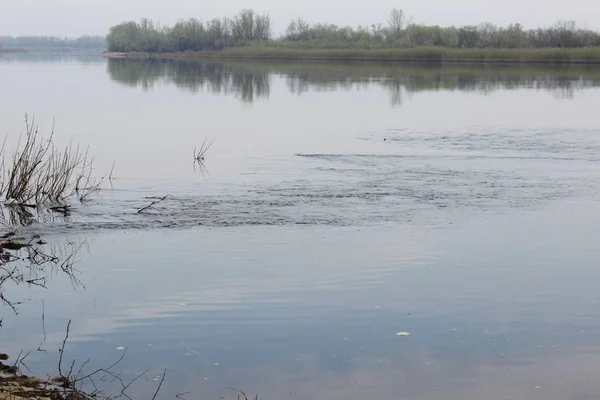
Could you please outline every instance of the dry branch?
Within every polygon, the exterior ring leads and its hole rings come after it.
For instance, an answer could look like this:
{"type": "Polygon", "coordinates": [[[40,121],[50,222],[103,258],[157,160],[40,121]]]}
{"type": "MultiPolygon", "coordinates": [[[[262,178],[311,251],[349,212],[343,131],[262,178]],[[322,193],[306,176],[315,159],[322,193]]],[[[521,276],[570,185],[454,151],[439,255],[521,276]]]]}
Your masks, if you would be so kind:
{"type": "Polygon", "coordinates": [[[163,196],[165,197],[160,198],[157,200],[153,201],[148,205],[137,210],[138,215],[139,214],[146,210],[163,201],[169,196],[167,195],[163,196]]]}
{"type": "Polygon", "coordinates": [[[67,326],[66,330],[66,334],[61,347],[59,350],[59,359],[58,368],[59,374],[61,377],[65,377],[66,382],[67,380],[68,382],[68,375],[66,378],[63,374],[62,369],[62,363],[64,351],[69,335],[70,330],[71,320],[69,320],[67,326]]]}
{"type": "Polygon", "coordinates": [[[156,390],[152,398],[152,400],[155,400],[160,390],[165,379],[166,374],[167,370],[165,369],[163,372],[162,377],[156,390]]]}

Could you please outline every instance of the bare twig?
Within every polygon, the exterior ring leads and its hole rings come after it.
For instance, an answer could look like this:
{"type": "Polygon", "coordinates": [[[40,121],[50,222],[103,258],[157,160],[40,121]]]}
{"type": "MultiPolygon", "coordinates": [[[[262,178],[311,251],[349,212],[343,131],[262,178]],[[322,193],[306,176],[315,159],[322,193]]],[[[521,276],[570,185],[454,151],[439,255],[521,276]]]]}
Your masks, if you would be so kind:
{"type": "Polygon", "coordinates": [[[248,400],[248,398],[246,394],[242,391],[234,387],[230,387],[230,385],[228,388],[237,392],[238,398],[239,400],[241,394],[244,398],[244,400],[248,400]]]}
{"type": "Polygon", "coordinates": [[[90,358],[88,358],[80,367],[76,375],[75,376],[75,380],[79,379],[80,378],[84,368],[90,362],[90,358]]]}
{"type": "Polygon", "coordinates": [[[169,196],[167,195],[163,196],[165,197],[160,198],[157,200],[153,201],[148,205],[137,210],[138,215],[139,214],[146,210],[163,201],[169,196]]]}
{"type": "Polygon", "coordinates": [[[163,372],[162,377],[157,388],[155,393],[154,394],[152,398],[152,400],[155,400],[158,394],[165,379],[167,369],[166,371],[166,368],[163,372]]]}
{"type": "Polygon", "coordinates": [[[150,371],[148,369],[141,374],[137,376],[128,383],[127,385],[123,386],[123,387],[120,393],[121,395],[126,397],[131,400],[131,399],[125,392],[134,382],[140,378],[145,375],[150,371]]]}
{"type": "Polygon", "coordinates": [[[30,372],[32,372],[31,371],[28,366],[24,363],[24,360],[29,356],[31,352],[30,351],[28,352],[23,356],[22,357],[23,351],[21,351],[17,357],[15,362],[13,365],[13,366],[18,368],[19,363],[20,364],[24,367],[30,372]]]}
{"type": "Polygon", "coordinates": [[[207,145],[208,140],[206,139],[205,139],[200,148],[201,149],[194,148],[194,159],[197,160],[201,160],[203,161],[207,152],[212,145],[214,141],[210,141],[207,145]]]}
{"type": "Polygon", "coordinates": [[[59,376],[67,378],[63,375],[62,368],[62,362],[64,350],[67,342],[70,330],[71,320],[69,320],[67,326],[66,330],[66,334],[61,347],[59,350],[59,365],[58,363],[59,376]]]}
{"type": "Polygon", "coordinates": [[[67,374],[66,381],[69,382],[73,372],[76,360],[74,359],[73,359],[70,366],[69,371],[67,374]]]}
{"type": "Polygon", "coordinates": [[[42,301],[42,318],[41,316],[42,322],[42,326],[43,338],[41,342],[38,346],[38,351],[43,352],[48,352],[44,349],[42,349],[42,347],[47,339],[47,335],[45,329],[45,302],[43,298],[42,301]]]}
{"type": "Polygon", "coordinates": [[[127,354],[127,349],[125,349],[125,350],[119,359],[109,366],[105,368],[100,368],[82,377],[73,380],[71,383],[75,383],[80,382],[89,378],[101,372],[109,373],[109,371],[122,361],[124,359],[126,352],[127,354]]]}
{"type": "Polygon", "coordinates": [[[108,178],[109,183],[110,183],[112,189],[112,183],[114,179],[116,179],[113,174],[115,166],[115,162],[113,160],[113,164],[110,172],[108,178]]]}

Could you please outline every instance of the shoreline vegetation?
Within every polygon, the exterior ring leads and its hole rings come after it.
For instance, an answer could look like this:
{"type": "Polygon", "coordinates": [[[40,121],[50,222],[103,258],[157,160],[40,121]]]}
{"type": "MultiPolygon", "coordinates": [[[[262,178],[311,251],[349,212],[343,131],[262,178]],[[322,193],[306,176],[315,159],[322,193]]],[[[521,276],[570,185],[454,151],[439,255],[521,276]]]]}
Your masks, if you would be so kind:
{"type": "MultiPolygon", "coordinates": [[[[12,288],[20,286],[47,289],[50,278],[63,273],[68,277],[73,288],[83,286],[73,266],[78,262],[77,255],[85,243],[70,239],[61,244],[60,239],[49,244],[35,229],[35,225],[52,220],[55,214],[64,219],[70,215],[71,205],[74,201],[85,203],[93,192],[99,190],[104,177],[98,180],[92,177],[93,161],[86,149],[70,144],[61,148],[54,144],[54,125],[48,137],[40,135],[34,118],[30,119],[25,115],[25,131],[19,138],[13,151],[6,150],[7,137],[0,149],[0,308],[18,314],[18,308],[24,300],[13,298],[12,288]],[[31,227],[34,229],[21,231],[19,227],[31,227]]],[[[128,382],[124,382],[118,371],[113,371],[126,355],[126,349],[119,359],[107,367],[92,368],[88,367],[89,360],[78,363],[76,359],[69,361],[64,357],[71,324],[69,319],[64,338],[58,352],[57,374],[36,374],[29,369],[26,360],[33,350],[20,352],[12,360],[8,353],[0,352],[0,400],[71,400],[131,398],[125,393],[133,382],[150,371],[147,371],[128,382]],[[106,394],[95,383],[108,382],[109,376],[116,383],[114,396],[106,394]]],[[[45,353],[51,351],[50,346],[46,349],[46,333],[43,327],[43,337],[36,351],[45,353]]],[[[152,398],[156,398],[165,378],[165,370],[152,398]]],[[[4,319],[0,317],[0,330],[5,329],[4,319]]],[[[42,325],[46,319],[42,310],[42,325]]],[[[13,349],[6,349],[13,354],[17,354],[13,349]]]]}
{"type": "Polygon", "coordinates": [[[417,24],[399,8],[391,11],[387,22],[355,27],[341,26],[325,23],[309,23],[299,18],[292,20],[282,34],[274,36],[270,17],[266,14],[259,14],[250,9],[244,9],[233,17],[202,21],[194,18],[181,20],[171,27],[162,26],[147,19],[136,22],[124,22],[111,27],[106,38],[107,51],[101,54],[107,58],[164,59],[228,59],[338,61],[379,61],[447,63],[547,63],[600,64],[600,32],[579,28],[574,21],[559,21],[548,28],[526,29],[519,23],[499,27],[490,23],[464,26],[442,26],[417,24]]]}
{"type": "Polygon", "coordinates": [[[62,52],[78,50],[79,51],[100,51],[106,49],[106,38],[101,36],[93,36],[85,35],[76,38],[49,36],[0,36],[0,54],[5,53],[42,52],[47,51],[62,52]]]}
{"type": "Polygon", "coordinates": [[[88,151],[78,146],[68,145],[63,148],[59,148],[53,143],[54,127],[48,138],[41,137],[34,117],[31,121],[26,114],[25,119],[26,129],[12,154],[6,154],[4,144],[0,149],[0,180],[0,198],[2,202],[1,207],[14,207],[24,210],[34,210],[44,208],[56,213],[68,214],[70,207],[68,199],[74,198],[84,203],[93,192],[97,191],[103,179],[97,180],[92,177],[93,167],[93,158],[88,155],[88,151]],[[12,156],[12,160],[5,161],[5,155],[12,156]]]}
{"type": "Polygon", "coordinates": [[[137,51],[129,52],[115,52],[105,51],[99,55],[113,59],[133,59],[138,60],[151,59],[166,60],[170,59],[225,60],[279,60],[302,61],[332,61],[414,63],[456,63],[471,64],[475,63],[494,64],[593,64],[600,65],[600,48],[554,49],[457,49],[437,47],[430,47],[399,49],[293,49],[270,47],[249,46],[225,49],[218,51],[195,51],[154,53],[137,51]]]}

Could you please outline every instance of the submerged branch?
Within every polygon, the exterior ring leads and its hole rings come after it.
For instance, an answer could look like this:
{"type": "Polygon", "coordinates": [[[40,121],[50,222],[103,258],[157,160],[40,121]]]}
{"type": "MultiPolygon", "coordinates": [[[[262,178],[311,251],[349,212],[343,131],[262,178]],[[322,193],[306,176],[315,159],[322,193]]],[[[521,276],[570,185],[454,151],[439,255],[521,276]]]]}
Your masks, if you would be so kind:
{"type": "Polygon", "coordinates": [[[163,383],[164,382],[167,370],[165,369],[163,372],[161,379],[157,388],[152,398],[152,400],[155,400],[158,394],[159,393],[163,383]]]}
{"type": "Polygon", "coordinates": [[[165,195],[165,196],[154,201],[153,201],[148,205],[137,210],[138,215],[139,214],[146,210],[150,209],[150,208],[159,203],[165,200],[169,195],[165,195]]]}

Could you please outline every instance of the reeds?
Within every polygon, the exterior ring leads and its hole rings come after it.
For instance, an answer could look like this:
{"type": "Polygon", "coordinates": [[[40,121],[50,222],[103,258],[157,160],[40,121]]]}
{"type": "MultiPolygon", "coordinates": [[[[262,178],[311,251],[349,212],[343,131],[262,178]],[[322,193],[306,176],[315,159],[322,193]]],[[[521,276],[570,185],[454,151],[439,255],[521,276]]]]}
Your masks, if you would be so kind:
{"type": "MultiPolygon", "coordinates": [[[[454,48],[436,47],[392,48],[369,49],[359,48],[326,48],[294,47],[289,43],[285,42],[270,45],[247,46],[228,48],[221,51],[207,51],[172,53],[157,53],[152,56],[156,58],[252,59],[311,60],[370,61],[419,62],[450,63],[536,63],[595,64],[600,64],[600,47],[570,48],[518,48],[514,49],[488,48],[454,48]]],[[[145,53],[131,54],[131,58],[144,58],[145,53]]]]}
{"type": "Polygon", "coordinates": [[[200,148],[201,149],[194,148],[194,159],[200,161],[204,161],[206,153],[212,145],[212,141],[208,142],[208,139],[205,139],[202,144],[200,148]]]}
{"type": "Polygon", "coordinates": [[[91,178],[93,159],[89,159],[87,150],[83,150],[78,146],[68,145],[62,150],[56,147],[53,142],[53,129],[48,140],[40,137],[34,118],[30,121],[26,115],[25,120],[26,132],[21,138],[12,156],[12,161],[7,165],[5,161],[5,142],[0,149],[0,196],[3,200],[5,205],[14,205],[33,208],[43,206],[60,211],[65,211],[67,206],[65,202],[69,197],[75,196],[82,201],[86,199],[90,192],[98,188],[100,183],[91,178]]]}
{"type": "Polygon", "coordinates": [[[208,172],[206,166],[204,162],[206,153],[212,145],[213,141],[208,142],[208,139],[205,139],[201,145],[200,149],[194,148],[193,156],[194,162],[193,160],[193,165],[194,171],[200,171],[201,174],[204,175],[208,172]]]}

